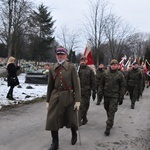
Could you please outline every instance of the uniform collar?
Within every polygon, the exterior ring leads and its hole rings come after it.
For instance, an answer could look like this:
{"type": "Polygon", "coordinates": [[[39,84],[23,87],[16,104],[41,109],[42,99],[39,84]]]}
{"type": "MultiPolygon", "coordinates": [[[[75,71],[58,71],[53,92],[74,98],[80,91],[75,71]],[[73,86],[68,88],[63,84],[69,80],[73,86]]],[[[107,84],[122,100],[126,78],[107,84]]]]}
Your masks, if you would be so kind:
{"type": "MultiPolygon", "coordinates": [[[[65,70],[68,70],[69,63],[66,61],[61,65],[65,70]]],[[[60,65],[61,64],[57,63],[54,65],[54,70],[56,70],[60,65]]]]}

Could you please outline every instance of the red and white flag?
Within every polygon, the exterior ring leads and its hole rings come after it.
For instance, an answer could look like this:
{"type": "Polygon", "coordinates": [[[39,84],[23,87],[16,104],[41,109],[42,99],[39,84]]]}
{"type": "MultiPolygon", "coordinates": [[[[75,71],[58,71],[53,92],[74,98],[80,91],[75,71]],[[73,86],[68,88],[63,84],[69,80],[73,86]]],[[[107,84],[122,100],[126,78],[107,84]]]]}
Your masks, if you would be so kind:
{"type": "Polygon", "coordinates": [[[93,65],[94,63],[92,56],[91,46],[90,45],[88,41],[84,51],[84,56],[86,56],[88,61],[87,64],[88,65],[93,65]]]}
{"type": "Polygon", "coordinates": [[[122,69],[123,65],[124,66],[126,65],[124,64],[127,58],[126,54],[123,58],[122,56],[120,63],[119,61],[119,65],[118,68],[121,69],[122,69]]]}
{"type": "Polygon", "coordinates": [[[143,63],[143,68],[146,74],[149,75],[149,71],[148,66],[149,64],[147,60],[146,59],[144,65],[143,63]]]}
{"type": "Polygon", "coordinates": [[[89,42],[87,42],[84,52],[84,54],[83,54],[86,58],[87,56],[87,65],[92,68],[95,74],[96,74],[96,69],[94,65],[94,62],[92,56],[92,52],[91,47],[89,42]]]}
{"type": "Polygon", "coordinates": [[[131,57],[129,57],[129,58],[125,65],[127,68],[128,70],[130,68],[131,64],[131,57]]]}

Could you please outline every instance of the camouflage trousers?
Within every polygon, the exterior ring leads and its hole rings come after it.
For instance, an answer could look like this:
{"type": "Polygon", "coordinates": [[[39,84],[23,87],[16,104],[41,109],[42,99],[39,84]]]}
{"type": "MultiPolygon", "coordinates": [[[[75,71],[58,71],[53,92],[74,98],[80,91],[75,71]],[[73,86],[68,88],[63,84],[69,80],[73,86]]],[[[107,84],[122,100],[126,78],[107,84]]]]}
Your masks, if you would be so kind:
{"type": "Polygon", "coordinates": [[[91,92],[88,93],[88,92],[84,93],[81,93],[81,104],[80,109],[81,115],[81,119],[83,119],[83,117],[87,115],[87,112],[89,108],[90,104],[90,100],[91,92]]]}
{"type": "Polygon", "coordinates": [[[112,127],[114,123],[115,112],[118,110],[118,98],[116,98],[104,97],[104,107],[106,111],[107,115],[106,127],[108,128],[112,128],[112,127]]]}
{"type": "Polygon", "coordinates": [[[138,94],[139,90],[138,86],[128,86],[128,91],[130,95],[131,104],[133,104],[134,105],[138,97],[138,94]]]}

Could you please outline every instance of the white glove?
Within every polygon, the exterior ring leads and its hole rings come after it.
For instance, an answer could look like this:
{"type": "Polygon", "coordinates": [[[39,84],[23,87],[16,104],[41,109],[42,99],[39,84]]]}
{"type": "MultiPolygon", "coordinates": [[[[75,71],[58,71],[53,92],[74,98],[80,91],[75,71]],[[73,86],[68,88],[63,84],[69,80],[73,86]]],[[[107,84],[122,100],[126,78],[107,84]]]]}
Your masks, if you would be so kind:
{"type": "Polygon", "coordinates": [[[46,107],[48,110],[49,106],[49,102],[46,102],[46,107]]]}
{"type": "Polygon", "coordinates": [[[80,103],[81,102],[75,102],[74,109],[75,110],[79,111],[80,103]]]}

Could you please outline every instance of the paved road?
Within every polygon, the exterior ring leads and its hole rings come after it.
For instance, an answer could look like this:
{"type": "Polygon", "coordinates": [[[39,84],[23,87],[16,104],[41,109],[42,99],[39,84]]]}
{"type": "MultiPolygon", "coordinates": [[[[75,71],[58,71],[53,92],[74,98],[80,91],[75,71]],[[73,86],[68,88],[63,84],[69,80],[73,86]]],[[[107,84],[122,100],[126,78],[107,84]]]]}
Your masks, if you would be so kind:
{"type": "MultiPolygon", "coordinates": [[[[104,105],[96,106],[96,102],[91,100],[91,105],[88,114],[88,124],[80,128],[82,144],[81,147],[78,141],[73,147],[70,143],[71,135],[70,130],[65,128],[61,129],[59,133],[60,141],[60,146],[59,150],[112,150],[150,150],[150,94],[149,89],[146,89],[144,93],[143,98],[138,102],[137,102],[134,110],[130,109],[130,104],[129,97],[126,96],[123,105],[119,106],[118,111],[115,117],[115,123],[110,135],[108,138],[104,135],[106,116],[103,106],[104,105]]],[[[50,147],[51,141],[50,132],[44,130],[45,126],[46,114],[45,102],[40,102],[34,104],[26,105],[6,111],[0,112],[0,150],[46,150],[50,147]]]]}

